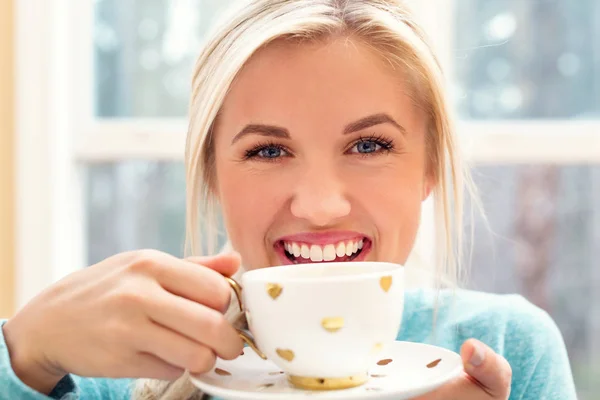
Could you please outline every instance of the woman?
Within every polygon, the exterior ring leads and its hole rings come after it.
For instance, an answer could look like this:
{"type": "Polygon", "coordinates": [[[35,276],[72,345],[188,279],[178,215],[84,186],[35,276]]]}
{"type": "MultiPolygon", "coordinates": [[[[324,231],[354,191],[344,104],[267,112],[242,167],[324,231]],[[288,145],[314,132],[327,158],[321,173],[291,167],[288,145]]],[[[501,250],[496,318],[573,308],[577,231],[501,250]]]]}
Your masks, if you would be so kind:
{"type": "MultiPolygon", "coordinates": [[[[214,243],[214,230],[201,239],[199,225],[210,228],[215,209],[221,210],[231,245],[241,256],[245,270],[275,265],[336,260],[378,260],[405,263],[414,245],[422,202],[431,195],[435,197],[439,254],[436,271],[438,282],[453,281],[458,275],[463,187],[470,183],[459,156],[442,85],[442,75],[426,39],[400,0],[257,0],[240,3],[212,35],[198,61],[193,79],[190,122],[186,153],[188,193],[188,236],[192,254],[199,254],[200,243],[214,243]],[[205,219],[199,223],[201,203],[205,219]]],[[[29,399],[66,398],[78,393],[85,399],[103,398],[174,399],[201,398],[182,371],[200,374],[213,368],[216,356],[233,360],[243,347],[225,313],[230,304],[230,291],[223,277],[235,274],[241,263],[237,253],[179,259],[159,252],[146,250],[117,255],[64,279],[43,292],[3,326],[4,341],[0,353],[0,397],[29,399]],[[133,389],[129,378],[150,378],[138,381],[133,389]]],[[[551,317],[519,297],[456,291],[409,290],[399,340],[428,341],[461,352],[465,365],[465,374],[422,399],[575,399],[574,386],[563,341],[551,317]],[[452,298],[454,313],[446,304],[452,298]]]]}

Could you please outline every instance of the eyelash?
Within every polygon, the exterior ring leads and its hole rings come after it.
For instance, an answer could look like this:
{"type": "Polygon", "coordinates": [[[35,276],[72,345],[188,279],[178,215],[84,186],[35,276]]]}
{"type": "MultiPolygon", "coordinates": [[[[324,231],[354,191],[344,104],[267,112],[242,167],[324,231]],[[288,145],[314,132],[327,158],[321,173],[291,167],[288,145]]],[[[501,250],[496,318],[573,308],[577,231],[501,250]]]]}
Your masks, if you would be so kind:
{"type": "Polygon", "coordinates": [[[362,136],[351,144],[347,151],[348,152],[357,145],[361,143],[369,142],[373,142],[377,145],[381,146],[381,150],[374,153],[358,153],[359,156],[367,157],[383,152],[388,153],[394,149],[394,145],[393,140],[389,139],[382,135],[377,135],[373,134],[368,136],[362,136]]]}
{"type": "Polygon", "coordinates": [[[275,148],[290,154],[290,151],[286,149],[286,147],[280,144],[273,142],[260,142],[250,149],[245,152],[244,157],[245,160],[251,159],[258,158],[262,161],[272,162],[276,161],[282,157],[272,158],[262,157],[258,157],[258,154],[263,150],[267,148],[275,148]]]}
{"type": "MultiPolygon", "coordinates": [[[[374,135],[362,136],[352,143],[344,153],[347,153],[358,144],[368,142],[372,142],[381,147],[379,151],[371,153],[356,153],[356,155],[363,157],[370,157],[383,152],[388,153],[394,149],[394,141],[381,135],[374,135]]],[[[245,151],[244,160],[255,159],[260,159],[260,161],[273,162],[278,161],[281,157],[270,158],[266,157],[258,157],[258,154],[263,150],[269,148],[276,148],[288,154],[292,153],[284,146],[278,143],[268,141],[270,142],[260,142],[250,149],[245,151]]]]}

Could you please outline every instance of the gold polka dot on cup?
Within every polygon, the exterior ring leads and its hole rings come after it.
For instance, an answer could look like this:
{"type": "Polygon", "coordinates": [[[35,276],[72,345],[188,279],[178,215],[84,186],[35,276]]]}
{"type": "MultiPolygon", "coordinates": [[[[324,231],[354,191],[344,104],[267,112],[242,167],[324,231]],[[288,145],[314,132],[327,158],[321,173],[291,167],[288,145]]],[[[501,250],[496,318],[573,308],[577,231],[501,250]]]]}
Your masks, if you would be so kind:
{"type": "Polygon", "coordinates": [[[376,343],[373,347],[372,351],[373,353],[377,353],[381,351],[383,348],[383,344],[381,343],[376,343]]]}
{"type": "Polygon", "coordinates": [[[273,300],[277,299],[280,295],[283,289],[279,284],[273,283],[268,283],[267,282],[266,287],[267,292],[269,295],[273,300]]]}
{"type": "Polygon", "coordinates": [[[386,292],[388,292],[392,284],[392,276],[385,276],[380,279],[380,285],[382,289],[386,292]]]}
{"type": "Polygon", "coordinates": [[[329,332],[336,332],[340,330],[344,325],[344,319],[341,317],[326,317],[328,318],[323,318],[321,322],[322,327],[329,332]]]}
{"type": "Polygon", "coordinates": [[[290,362],[294,359],[295,355],[293,351],[288,349],[278,349],[280,348],[276,349],[276,353],[283,359],[289,362],[290,362]]]}
{"type": "Polygon", "coordinates": [[[393,361],[392,359],[383,359],[379,361],[378,360],[377,365],[383,366],[387,365],[393,361]]]}

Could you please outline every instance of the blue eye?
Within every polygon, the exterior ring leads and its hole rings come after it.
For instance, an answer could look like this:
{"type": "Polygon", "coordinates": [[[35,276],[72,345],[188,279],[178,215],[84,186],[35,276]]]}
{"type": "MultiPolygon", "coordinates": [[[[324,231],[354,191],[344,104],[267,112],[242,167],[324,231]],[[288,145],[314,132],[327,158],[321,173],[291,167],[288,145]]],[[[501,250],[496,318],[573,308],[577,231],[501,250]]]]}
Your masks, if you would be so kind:
{"type": "Polygon", "coordinates": [[[248,159],[252,159],[252,158],[260,160],[274,161],[279,159],[288,155],[288,153],[282,146],[275,144],[260,144],[255,147],[247,151],[246,150],[245,158],[248,159]]]}
{"type": "Polygon", "coordinates": [[[271,147],[266,147],[260,150],[258,153],[259,156],[265,158],[276,158],[280,157],[282,153],[282,149],[277,147],[269,146],[271,147]]]}
{"type": "Polygon", "coordinates": [[[394,147],[392,141],[386,138],[379,136],[370,136],[366,137],[363,137],[356,141],[353,145],[347,152],[357,154],[364,155],[374,155],[383,153],[391,151],[394,147]]]}
{"type": "Polygon", "coordinates": [[[374,141],[369,140],[365,140],[360,142],[355,145],[356,147],[356,152],[363,154],[366,154],[375,152],[381,150],[382,146],[374,141]]]}

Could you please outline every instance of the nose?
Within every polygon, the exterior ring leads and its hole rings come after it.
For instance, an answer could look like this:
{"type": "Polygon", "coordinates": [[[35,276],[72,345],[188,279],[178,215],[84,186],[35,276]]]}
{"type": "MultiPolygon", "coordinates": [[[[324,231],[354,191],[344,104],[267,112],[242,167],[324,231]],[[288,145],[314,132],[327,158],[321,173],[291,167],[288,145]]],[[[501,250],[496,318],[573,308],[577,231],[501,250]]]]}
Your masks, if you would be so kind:
{"type": "Polygon", "coordinates": [[[334,173],[320,168],[304,174],[297,184],[291,204],[291,212],[295,217],[307,220],[310,224],[321,227],[333,224],[338,220],[350,214],[351,206],[350,202],[344,193],[344,185],[341,179],[334,173]]]}

